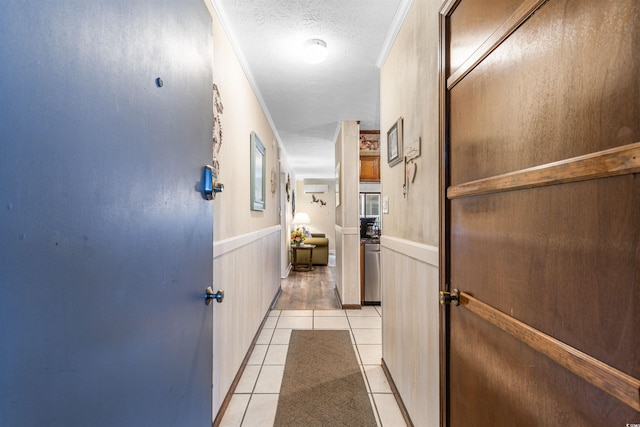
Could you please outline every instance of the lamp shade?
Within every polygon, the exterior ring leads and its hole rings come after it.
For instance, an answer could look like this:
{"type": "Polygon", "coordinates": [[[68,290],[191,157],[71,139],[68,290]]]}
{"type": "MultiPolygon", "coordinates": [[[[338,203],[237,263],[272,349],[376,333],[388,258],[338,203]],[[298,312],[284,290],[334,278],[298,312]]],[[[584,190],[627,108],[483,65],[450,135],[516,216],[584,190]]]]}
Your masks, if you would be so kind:
{"type": "Polygon", "coordinates": [[[297,225],[309,225],[311,222],[310,218],[307,213],[301,212],[297,212],[299,213],[296,213],[294,218],[292,222],[292,224],[297,225]]]}

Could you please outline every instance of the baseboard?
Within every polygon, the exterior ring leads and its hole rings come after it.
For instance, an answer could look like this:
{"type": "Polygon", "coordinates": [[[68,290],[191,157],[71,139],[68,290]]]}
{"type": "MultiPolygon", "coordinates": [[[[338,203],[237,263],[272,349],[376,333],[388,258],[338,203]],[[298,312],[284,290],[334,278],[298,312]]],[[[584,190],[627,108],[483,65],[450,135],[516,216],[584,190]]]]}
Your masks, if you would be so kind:
{"type": "Polygon", "coordinates": [[[415,426],[414,425],[411,420],[407,410],[398,391],[394,381],[389,370],[385,363],[384,359],[381,359],[381,366],[389,384],[395,399],[398,405],[407,426],[411,427],[415,426]]]}
{"type": "Polygon", "coordinates": [[[281,276],[281,279],[283,279],[287,278],[292,270],[292,265],[289,263],[288,265],[285,273],[284,276],[281,276]]]}
{"type": "Polygon", "coordinates": [[[336,287],[334,287],[334,292],[337,299],[339,305],[342,307],[342,302],[341,297],[336,287]]]}
{"type": "MultiPolygon", "coordinates": [[[[275,297],[274,298],[270,306],[270,310],[276,309],[275,308],[275,307],[279,298],[280,297],[282,292],[282,288],[280,287],[279,287],[275,297]]],[[[263,322],[264,324],[264,319],[263,322]]],[[[261,326],[262,328],[262,325],[261,326]]]]}
{"type": "Polygon", "coordinates": [[[269,309],[265,315],[254,337],[235,377],[225,397],[215,418],[212,423],[212,427],[216,427],[220,426],[222,420],[240,380],[243,374],[263,327],[269,316],[271,310],[281,293],[281,289],[279,288],[269,307],[269,309]]]}
{"type": "Polygon", "coordinates": [[[343,310],[350,309],[354,309],[359,310],[361,309],[361,305],[357,304],[343,304],[342,301],[340,294],[337,289],[338,288],[334,288],[335,293],[339,304],[343,310]]]}

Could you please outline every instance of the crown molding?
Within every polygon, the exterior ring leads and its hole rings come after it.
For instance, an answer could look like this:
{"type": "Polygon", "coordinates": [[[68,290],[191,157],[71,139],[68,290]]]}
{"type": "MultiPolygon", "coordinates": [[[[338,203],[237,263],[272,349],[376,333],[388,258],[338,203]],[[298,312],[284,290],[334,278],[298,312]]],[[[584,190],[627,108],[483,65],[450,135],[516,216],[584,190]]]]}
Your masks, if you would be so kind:
{"type": "Polygon", "coordinates": [[[282,154],[288,159],[287,153],[284,146],[281,142],[282,140],[275,125],[269,110],[252,73],[245,56],[238,42],[232,27],[231,26],[225,10],[220,0],[209,0],[217,16],[237,58],[254,93],[273,132],[282,154]]]}
{"type": "Polygon", "coordinates": [[[412,4],[413,0],[401,0],[400,4],[397,10],[382,47],[375,65],[381,69],[388,56],[409,10],[412,4]]]}

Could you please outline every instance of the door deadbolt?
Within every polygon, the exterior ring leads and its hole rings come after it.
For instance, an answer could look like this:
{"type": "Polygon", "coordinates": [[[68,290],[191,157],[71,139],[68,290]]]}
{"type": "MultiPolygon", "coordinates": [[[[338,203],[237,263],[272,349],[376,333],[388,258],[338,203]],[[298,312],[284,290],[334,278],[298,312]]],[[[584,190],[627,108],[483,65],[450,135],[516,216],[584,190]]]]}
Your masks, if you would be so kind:
{"type": "Polygon", "coordinates": [[[460,294],[459,290],[455,289],[454,289],[450,292],[442,291],[441,290],[439,294],[440,304],[445,305],[447,305],[451,303],[451,302],[455,302],[456,307],[460,304],[460,294]]]}

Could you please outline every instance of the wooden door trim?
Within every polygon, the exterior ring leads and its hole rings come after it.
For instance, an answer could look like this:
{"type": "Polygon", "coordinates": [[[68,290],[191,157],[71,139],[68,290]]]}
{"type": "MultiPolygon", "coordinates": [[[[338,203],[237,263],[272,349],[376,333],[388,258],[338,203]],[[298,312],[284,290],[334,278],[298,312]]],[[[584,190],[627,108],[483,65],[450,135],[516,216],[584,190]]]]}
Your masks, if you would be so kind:
{"type": "MultiPolygon", "coordinates": [[[[539,8],[548,0],[525,0],[492,34],[488,39],[484,41],[476,51],[464,61],[461,65],[447,80],[447,89],[451,89],[470,72],[477,66],[492,52],[499,46],[539,8]]],[[[447,16],[451,13],[453,8],[458,2],[448,6],[447,16]]]]}
{"type": "Polygon", "coordinates": [[[524,189],[617,176],[636,173],[640,172],[640,142],[630,144],[564,160],[469,182],[449,187],[447,191],[447,198],[452,199],[524,189]]]}
{"type": "MultiPolygon", "coordinates": [[[[450,275],[449,236],[450,221],[449,216],[450,202],[446,197],[446,191],[450,182],[448,160],[449,156],[448,149],[448,123],[449,119],[448,104],[447,73],[447,17],[461,0],[447,0],[440,9],[439,30],[439,52],[438,57],[439,125],[439,151],[438,155],[439,161],[438,186],[439,220],[439,291],[448,291],[448,279],[450,275]]],[[[442,304],[439,311],[439,338],[440,426],[449,426],[449,365],[448,360],[450,307],[442,304]]]]}
{"type": "Polygon", "coordinates": [[[459,297],[460,305],[505,332],[524,343],[534,350],[544,355],[566,369],[636,410],[640,412],[640,380],[633,377],[538,330],[500,311],[464,292],[460,292],[459,297]]]}

